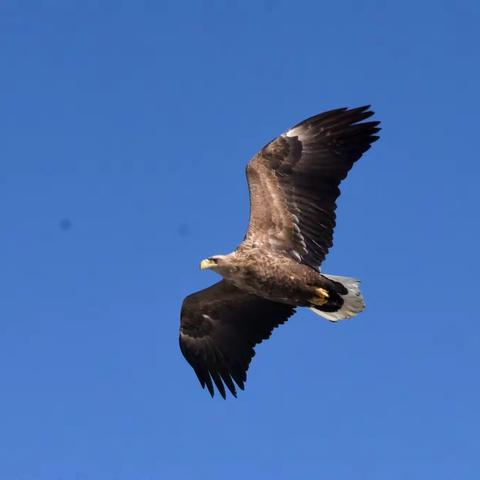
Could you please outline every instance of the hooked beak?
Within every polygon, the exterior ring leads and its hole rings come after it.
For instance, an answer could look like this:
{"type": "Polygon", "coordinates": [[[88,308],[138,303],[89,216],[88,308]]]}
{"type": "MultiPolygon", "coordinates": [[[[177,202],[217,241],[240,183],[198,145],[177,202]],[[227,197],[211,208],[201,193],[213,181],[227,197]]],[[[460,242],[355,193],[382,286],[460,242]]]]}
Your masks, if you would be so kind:
{"type": "Polygon", "coordinates": [[[216,262],[212,260],[209,259],[205,259],[201,261],[200,265],[200,269],[203,270],[208,269],[216,265],[216,262]]]}

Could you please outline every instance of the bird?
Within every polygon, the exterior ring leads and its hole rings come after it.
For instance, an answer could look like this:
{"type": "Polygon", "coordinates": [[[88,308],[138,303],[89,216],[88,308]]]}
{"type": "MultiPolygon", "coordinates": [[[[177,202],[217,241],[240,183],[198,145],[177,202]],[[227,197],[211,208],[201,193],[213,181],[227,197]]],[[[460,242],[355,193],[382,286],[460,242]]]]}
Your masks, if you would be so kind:
{"type": "Polygon", "coordinates": [[[343,107],[317,114],[295,125],[263,147],[248,163],[246,170],[250,199],[250,216],[246,234],[242,242],[231,254],[211,256],[201,261],[199,268],[211,270],[223,276],[222,280],[207,288],[189,295],[184,299],[181,310],[179,340],[181,352],[194,371],[200,383],[213,397],[216,389],[225,400],[228,391],[236,398],[238,388],[244,390],[250,363],[255,354],[254,347],[271,336],[273,329],[284,323],[301,307],[307,307],[316,314],[332,322],[350,318],[364,310],[365,304],[357,279],[322,273],[320,267],[333,243],[333,233],[336,222],[336,201],[340,194],[339,186],[355,163],[379,137],[379,121],[365,121],[375,113],[367,106],[355,108],[343,107]]]}

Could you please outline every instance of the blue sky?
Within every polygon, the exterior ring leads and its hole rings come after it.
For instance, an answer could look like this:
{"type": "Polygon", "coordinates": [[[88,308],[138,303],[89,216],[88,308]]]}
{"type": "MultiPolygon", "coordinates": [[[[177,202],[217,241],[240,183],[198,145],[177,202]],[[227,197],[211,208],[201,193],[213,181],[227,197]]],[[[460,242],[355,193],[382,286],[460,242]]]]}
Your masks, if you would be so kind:
{"type": "Polygon", "coordinates": [[[0,480],[290,479],[295,478],[376,479],[477,479],[480,473],[478,450],[480,333],[478,310],[479,222],[478,210],[479,4],[474,1],[383,2],[379,1],[293,2],[271,0],[250,2],[4,1],[0,3],[1,110],[0,121],[0,480]],[[365,314],[335,326],[303,310],[258,348],[245,390],[237,400],[210,399],[177,349],[179,308],[184,296],[218,280],[213,272],[199,272],[198,261],[209,255],[231,251],[243,237],[249,213],[244,164],[262,145],[293,124],[324,109],[371,103],[383,125],[382,138],[355,167],[343,187],[334,247],[323,268],[326,272],[360,277],[367,304],[365,314]]]}

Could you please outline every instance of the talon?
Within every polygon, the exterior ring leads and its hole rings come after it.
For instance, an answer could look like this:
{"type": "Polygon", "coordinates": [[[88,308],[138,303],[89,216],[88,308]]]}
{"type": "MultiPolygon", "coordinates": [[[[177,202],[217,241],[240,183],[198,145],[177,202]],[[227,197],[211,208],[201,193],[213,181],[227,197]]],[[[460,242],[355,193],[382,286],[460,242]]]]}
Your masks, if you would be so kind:
{"type": "Polygon", "coordinates": [[[314,297],[310,300],[312,304],[317,306],[321,306],[327,303],[329,298],[329,294],[327,290],[323,288],[320,287],[315,289],[316,296],[314,297]]]}
{"type": "Polygon", "coordinates": [[[329,296],[329,291],[323,288],[316,288],[315,290],[319,298],[325,298],[325,300],[328,300],[329,296]]]}

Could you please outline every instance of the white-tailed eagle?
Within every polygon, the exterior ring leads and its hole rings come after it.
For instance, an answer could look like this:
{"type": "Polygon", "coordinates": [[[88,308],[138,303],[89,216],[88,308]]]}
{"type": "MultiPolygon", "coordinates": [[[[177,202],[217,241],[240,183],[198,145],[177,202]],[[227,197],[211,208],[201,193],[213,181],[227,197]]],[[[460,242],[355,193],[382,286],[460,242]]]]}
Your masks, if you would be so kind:
{"type": "Polygon", "coordinates": [[[224,278],[220,282],[186,297],[182,306],[180,332],[180,348],[185,358],[193,368],[201,384],[214,396],[214,384],[222,396],[226,397],[226,387],[236,397],[236,385],[243,390],[249,365],[254,353],[255,345],[270,337],[272,330],[293,315],[297,307],[306,307],[331,322],[352,317],[364,309],[364,302],[356,279],[345,277],[321,274],[319,268],[331,246],[335,221],[336,200],[340,194],[339,185],[354,164],[378,137],[378,121],[363,121],[373,115],[368,106],[353,109],[341,108],[316,115],[296,125],[261,149],[247,165],[247,177],[250,195],[250,220],[245,238],[235,251],[227,255],[214,255],[201,262],[201,269],[212,269],[224,278]]]}

